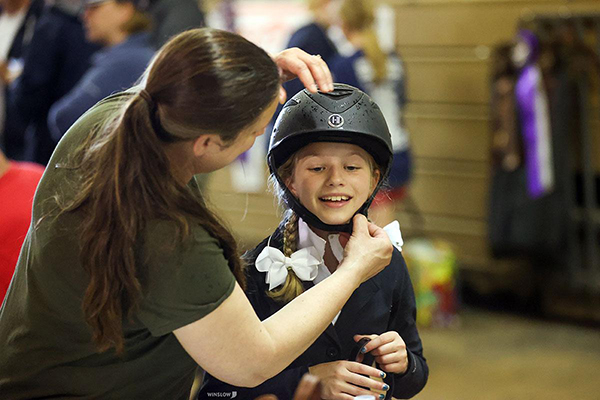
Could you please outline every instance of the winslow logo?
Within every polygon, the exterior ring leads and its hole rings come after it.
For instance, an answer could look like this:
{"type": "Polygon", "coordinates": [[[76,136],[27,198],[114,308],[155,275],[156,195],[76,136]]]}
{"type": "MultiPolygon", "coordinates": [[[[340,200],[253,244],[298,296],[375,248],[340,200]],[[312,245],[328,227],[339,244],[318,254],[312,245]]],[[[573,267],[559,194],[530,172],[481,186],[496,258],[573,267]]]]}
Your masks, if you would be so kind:
{"type": "Polygon", "coordinates": [[[207,397],[212,398],[223,398],[232,399],[237,397],[237,391],[233,391],[231,392],[208,392],[206,393],[207,397]]]}

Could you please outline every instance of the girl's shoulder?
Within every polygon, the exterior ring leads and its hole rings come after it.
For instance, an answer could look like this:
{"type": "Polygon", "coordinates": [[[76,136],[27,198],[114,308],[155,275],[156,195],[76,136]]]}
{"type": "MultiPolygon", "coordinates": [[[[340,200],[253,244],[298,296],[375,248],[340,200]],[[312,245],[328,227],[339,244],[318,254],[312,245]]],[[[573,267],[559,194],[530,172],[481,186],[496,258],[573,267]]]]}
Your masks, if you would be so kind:
{"type": "Polygon", "coordinates": [[[268,245],[275,248],[282,249],[283,245],[283,241],[282,230],[279,226],[272,234],[264,239],[254,248],[245,252],[242,256],[243,261],[248,265],[251,264],[253,265],[256,259],[262,250],[268,245]]]}

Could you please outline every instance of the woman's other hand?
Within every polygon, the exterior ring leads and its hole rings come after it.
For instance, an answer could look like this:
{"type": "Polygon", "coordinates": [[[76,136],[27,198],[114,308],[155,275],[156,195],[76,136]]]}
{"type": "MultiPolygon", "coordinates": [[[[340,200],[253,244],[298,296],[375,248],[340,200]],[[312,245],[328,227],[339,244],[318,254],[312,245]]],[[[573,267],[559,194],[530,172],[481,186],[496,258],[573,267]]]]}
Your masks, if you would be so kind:
{"type": "MultiPolygon", "coordinates": [[[[318,89],[325,92],[333,91],[333,81],[331,73],[328,67],[319,55],[311,55],[298,48],[290,48],[283,51],[272,57],[279,68],[282,82],[298,77],[310,92],[316,93],[318,89]]],[[[284,103],[287,96],[284,89],[280,89],[280,103],[284,103]]]]}
{"type": "Polygon", "coordinates": [[[370,352],[375,357],[375,361],[383,371],[391,373],[402,374],[408,369],[408,356],[405,342],[396,331],[389,331],[379,335],[355,335],[353,339],[357,342],[365,336],[371,339],[364,347],[362,353],[370,352]]]}
{"type": "Polygon", "coordinates": [[[386,233],[380,228],[374,224],[367,221],[364,215],[358,214],[353,217],[353,232],[344,249],[344,258],[342,262],[338,267],[338,272],[343,270],[352,272],[355,277],[359,279],[361,283],[369,279],[381,271],[390,263],[393,249],[393,247],[386,233]]]}
{"type": "Polygon", "coordinates": [[[321,399],[331,399],[350,400],[359,395],[376,395],[375,393],[363,388],[369,388],[386,391],[390,388],[384,383],[369,377],[383,377],[386,375],[382,371],[367,365],[352,361],[335,361],[309,367],[309,373],[318,377],[322,385],[321,394],[321,399]]]}

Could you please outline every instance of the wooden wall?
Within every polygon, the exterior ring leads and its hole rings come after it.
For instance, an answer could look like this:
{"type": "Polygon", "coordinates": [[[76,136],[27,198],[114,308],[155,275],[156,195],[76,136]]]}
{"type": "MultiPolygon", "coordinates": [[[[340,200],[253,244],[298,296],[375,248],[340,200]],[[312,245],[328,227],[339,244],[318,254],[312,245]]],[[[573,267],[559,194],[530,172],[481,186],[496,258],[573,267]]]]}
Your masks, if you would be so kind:
{"type": "MultiPolygon", "coordinates": [[[[412,190],[413,197],[425,220],[425,230],[430,236],[444,238],[454,244],[463,270],[481,273],[487,277],[485,284],[495,282],[502,285],[502,279],[491,281],[489,277],[510,280],[524,272],[521,264],[516,261],[496,262],[490,259],[486,237],[487,194],[489,181],[489,58],[492,47],[499,42],[508,41],[514,36],[519,19],[536,14],[566,15],[583,12],[600,12],[600,1],[594,0],[394,0],[385,2],[393,6],[397,14],[396,44],[406,63],[410,104],[406,115],[416,159],[416,172],[412,190]]],[[[415,211],[406,205],[400,215],[400,221],[408,234],[411,230],[410,215],[415,211]]]]}
{"type": "MultiPolygon", "coordinates": [[[[386,0],[396,11],[397,48],[405,61],[408,78],[408,93],[410,104],[407,110],[406,117],[416,158],[414,179],[410,191],[424,223],[415,218],[416,210],[409,202],[399,207],[398,214],[404,234],[409,235],[424,231],[430,237],[444,239],[454,244],[462,269],[487,275],[500,274],[512,280],[511,273],[521,267],[514,263],[496,263],[489,258],[486,237],[486,210],[488,185],[489,109],[488,71],[491,47],[499,42],[509,40],[513,37],[518,20],[522,17],[536,13],[600,12],[600,0],[386,0]]],[[[245,245],[251,245],[267,235],[278,222],[272,197],[268,194],[234,194],[230,189],[226,172],[220,171],[214,175],[210,185],[213,200],[222,209],[245,245]]]]}

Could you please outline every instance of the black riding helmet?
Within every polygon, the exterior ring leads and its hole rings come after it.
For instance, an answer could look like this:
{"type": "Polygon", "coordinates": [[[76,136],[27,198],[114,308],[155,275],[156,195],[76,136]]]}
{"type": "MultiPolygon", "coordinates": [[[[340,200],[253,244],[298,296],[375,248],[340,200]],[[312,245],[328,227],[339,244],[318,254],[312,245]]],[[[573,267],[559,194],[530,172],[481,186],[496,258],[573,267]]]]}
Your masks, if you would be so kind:
{"type": "Polygon", "coordinates": [[[333,92],[312,94],[305,89],[287,101],[276,121],[271,135],[267,157],[270,170],[284,191],[284,201],[297,215],[311,225],[319,229],[331,232],[352,232],[352,223],[337,225],[326,224],[302,205],[289,190],[276,171],[299,149],[313,142],[339,142],[357,145],[369,153],[378,165],[381,175],[378,183],[372,194],[357,212],[366,216],[370,205],[381,184],[388,175],[392,160],[392,150],[391,137],[383,115],[376,103],[366,94],[358,89],[349,85],[335,83],[333,92]]]}

